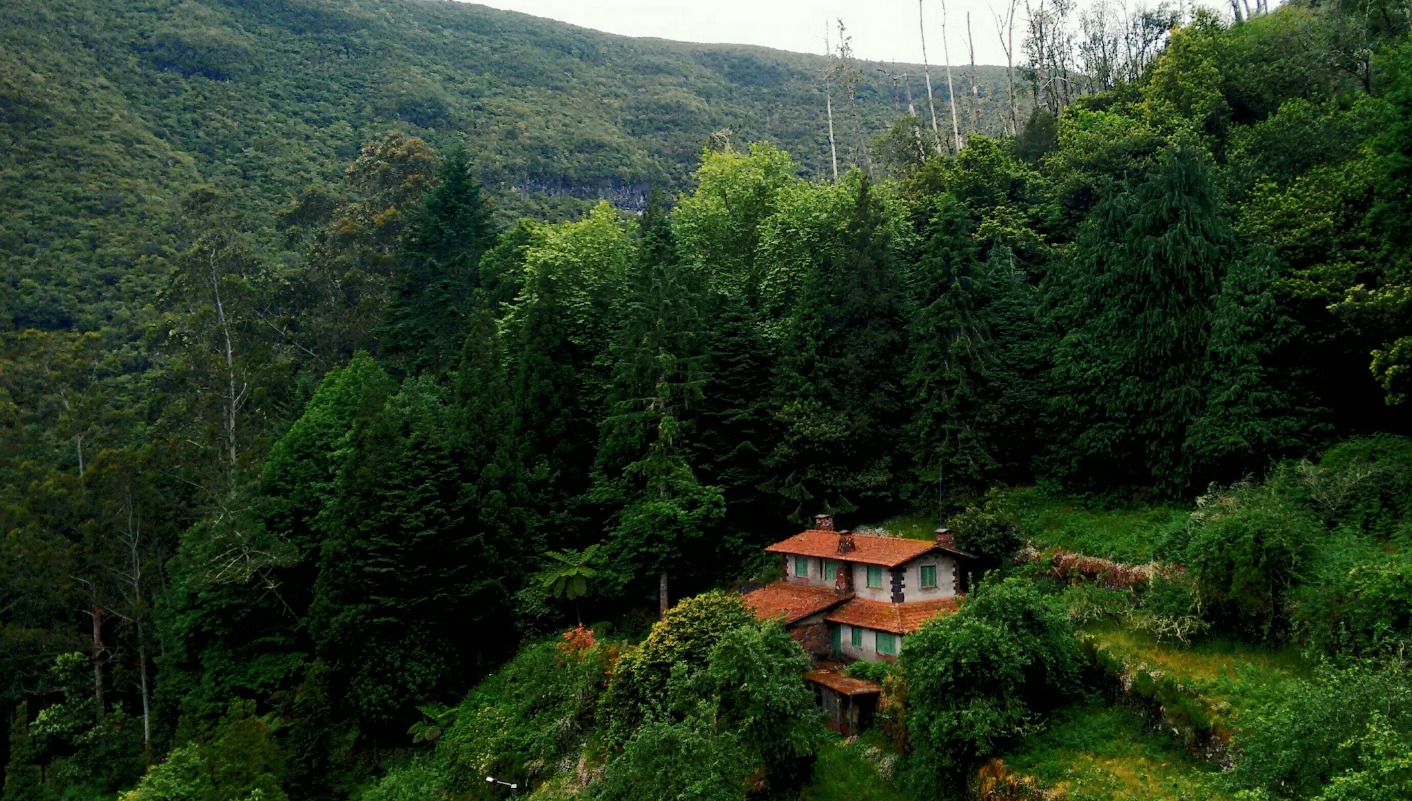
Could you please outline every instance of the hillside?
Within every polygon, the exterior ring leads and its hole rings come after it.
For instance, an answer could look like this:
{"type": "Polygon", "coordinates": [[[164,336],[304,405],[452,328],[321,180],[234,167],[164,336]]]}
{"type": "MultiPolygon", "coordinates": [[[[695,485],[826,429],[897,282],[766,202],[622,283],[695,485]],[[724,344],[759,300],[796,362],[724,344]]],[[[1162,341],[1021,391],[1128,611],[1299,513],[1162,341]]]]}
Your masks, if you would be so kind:
{"type": "MultiPolygon", "coordinates": [[[[829,157],[820,80],[825,58],[750,47],[708,46],[626,38],[474,5],[413,0],[152,0],[10,3],[0,14],[0,140],[8,157],[0,170],[0,274],[14,294],[0,311],[5,327],[98,329],[123,312],[115,302],[125,284],[131,299],[154,289],[130,273],[170,243],[170,231],[144,222],[161,218],[188,187],[201,182],[221,184],[264,219],[308,184],[335,181],[363,143],[396,127],[441,147],[463,142],[508,220],[524,214],[563,218],[597,197],[640,210],[652,183],[681,188],[712,132],[729,129],[735,143],[770,140],[797,157],[808,175],[823,175],[829,157]]],[[[860,64],[859,115],[867,138],[882,130],[905,101],[878,64],[860,64]]],[[[983,118],[998,130],[997,108],[1005,101],[1003,68],[982,67],[983,118]]],[[[841,157],[847,158],[852,125],[836,98],[841,157]]],[[[889,67],[912,75],[916,97],[924,98],[919,67],[889,67]]]]}

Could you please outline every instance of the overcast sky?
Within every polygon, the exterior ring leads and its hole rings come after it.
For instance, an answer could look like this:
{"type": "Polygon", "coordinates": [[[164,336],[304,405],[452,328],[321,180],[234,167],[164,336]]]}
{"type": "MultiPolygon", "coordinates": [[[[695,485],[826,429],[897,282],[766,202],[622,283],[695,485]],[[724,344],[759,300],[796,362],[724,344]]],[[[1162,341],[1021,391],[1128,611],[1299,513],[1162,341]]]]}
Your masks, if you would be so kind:
{"type": "MultiPolygon", "coordinates": [[[[826,24],[842,17],[857,57],[870,60],[916,63],[922,62],[917,0],[476,0],[479,4],[527,13],[612,33],[698,42],[752,44],[802,52],[823,53],[826,24]]],[[[969,11],[977,62],[984,64],[1005,64],[1004,53],[999,44],[992,9],[1002,10],[1007,0],[947,0],[946,39],[952,64],[969,62],[966,46],[966,16],[969,11]]],[[[925,0],[927,55],[931,64],[943,64],[942,0],[925,0]]],[[[1215,0],[1185,0],[1220,8],[1215,0]]],[[[1096,0],[1079,0],[1080,7],[1089,5],[1096,0]]],[[[1016,46],[1022,36],[1017,24],[1016,46]]],[[[1143,0],[1126,0],[1130,6],[1143,0]]]]}

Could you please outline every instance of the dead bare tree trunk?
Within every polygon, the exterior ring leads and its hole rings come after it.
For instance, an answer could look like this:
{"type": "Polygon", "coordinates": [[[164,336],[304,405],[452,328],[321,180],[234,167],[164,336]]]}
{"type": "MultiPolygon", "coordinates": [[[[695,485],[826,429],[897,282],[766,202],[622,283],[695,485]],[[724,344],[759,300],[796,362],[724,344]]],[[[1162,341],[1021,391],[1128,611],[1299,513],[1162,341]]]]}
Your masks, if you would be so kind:
{"type": "Polygon", "coordinates": [[[947,12],[944,0],[942,0],[942,19],[943,53],[944,54],[948,93],[948,99],[951,115],[953,131],[953,142],[952,153],[958,153],[964,147],[959,131],[959,126],[949,54],[949,47],[946,29],[947,25],[947,12]]]}
{"type": "Polygon", "coordinates": [[[228,386],[223,411],[228,461],[233,483],[238,463],[237,434],[237,413],[244,400],[247,387],[243,385],[237,390],[237,373],[234,362],[233,343],[229,322],[226,317],[220,289],[221,278],[217,264],[217,250],[213,246],[208,253],[208,281],[212,294],[219,329],[222,339],[228,386]]]}
{"type": "Polygon", "coordinates": [[[924,0],[919,0],[919,24],[924,70],[931,124],[937,154],[942,153],[942,148],[937,119],[935,112],[933,89],[930,79],[929,66],[926,49],[925,32],[923,17],[923,10],[924,0]]]}
{"type": "Polygon", "coordinates": [[[1014,70],[1013,65],[1014,57],[1013,42],[1014,20],[1019,0],[1009,0],[1006,17],[1003,28],[1000,16],[992,12],[996,22],[997,34],[1007,59],[1006,74],[1007,78],[1008,122],[1008,133],[1013,136],[1018,134],[1018,115],[1014,81],[1014,70]]]}
{"type": "Polygon", "coordinates": [[[129,554],[129,572],[125,579],[131,592],[129,603],[137,637],[137,651],[139,662],[139,686],[142,710],[144,753],[150,766],[152,757],[152,749],[150,715],[150,695],[144,626],[145,610],[143,594],[141,546],[141,523],[133,508],[130,492],[125,499],[126,527],[124,538],[129,554]]]}
{"type": "Polygon", "coordinates": [[[836,145],[831,103],[831,84],[834,67],[832,60],[834,56],[831,45],[829,32],[831,23],[826,20],[826,54],[830,61],[824,76],[826,103],[826,111],[833,181],[838,182],[838,167],[836,145]]]}
{"type": "MultiPolygon", "coordinates": [[[[904,73],[902,77],[906,93],[907,107],[907,112],[910,117],[918,117],[917,113],[914,106],[913,99],[910,89],[910,80],[908,75],[904,73]]],[[[917,127],[913,128],[915,141],[918,148],[918,155],[921,160],[925,161],[927,155],[925,145],[922,138],[920,123],[917,127]]]]}
{"type": "Polygon", "coordinates": [[[91,658],[94,674],[94,695],[97,719],[103,719],[105,706],[105,692],[103,672],[104,658],[104,648],[102,638],[102,620],[104,612],[96,597],[96,591],[90,583],[90,615],[92,622],[91,658]]]}
{"type": "Polygon", "coordinates": [[[971,22],[971,15],[969,10],[966,14],[967,45],[969,60],[969,84],[970,128],[971,134],[980,130],[980,105],[977,72],[971,22]]]}
{"type": "Polygon", "coordinates": [[[669,607],[668,584],[668,574],[664,570],[659,577],[659,617],[664,617],[669,607]]]}

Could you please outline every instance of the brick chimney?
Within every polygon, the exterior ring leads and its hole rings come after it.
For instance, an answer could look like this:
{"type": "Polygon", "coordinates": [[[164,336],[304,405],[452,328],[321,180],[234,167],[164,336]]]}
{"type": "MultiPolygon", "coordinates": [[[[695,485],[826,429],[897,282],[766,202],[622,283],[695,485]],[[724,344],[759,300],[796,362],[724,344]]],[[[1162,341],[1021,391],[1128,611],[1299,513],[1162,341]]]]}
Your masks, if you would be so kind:
{"type": "Polygon", "coordinates": [[[814,516],[814,530],[831,531],[835,529],[833,515],[822,514],[814,516]]]}
{"type": "Polygon", "coordinates": [[[847,562],[840,562],[837,566],[835,584],[835,593],[839,596],[851,595],[854,591],[853,576],[852,565],[847,562]]]}
{"type": "Polygon", "coordinates": [[[946,528],[940,528],[935,531],[935,541],[938,546],[950,549],[955,549],[955,536],[953,532],[946,528]]]}
{"type": "Polygon", "coordinates": [[[838,533],[838,541],[836,553],[841,554],[846,554],[854,551],[856,547],[853,534],[851,530],[840,530],[838,533]]]}

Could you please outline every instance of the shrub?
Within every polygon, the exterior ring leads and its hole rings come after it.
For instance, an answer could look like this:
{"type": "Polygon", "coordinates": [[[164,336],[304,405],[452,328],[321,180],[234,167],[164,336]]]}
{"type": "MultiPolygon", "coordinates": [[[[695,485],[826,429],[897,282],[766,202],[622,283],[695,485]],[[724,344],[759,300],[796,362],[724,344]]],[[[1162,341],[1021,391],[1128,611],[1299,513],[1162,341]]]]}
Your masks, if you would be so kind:
{"type": "Polygon", "coordinates": [[[712,732],[735,732],[746,762],[754,767],[762,782],[777,785],[804,778],[824,735],[822,717],[802,676],[810,661],[797,642],[777,622],[752,622],[726,631],[712,649],[704,667],[693,673],[681,666],[674,671],[669,692],[672,710],[685,718],[704,715],[712,732]]]}
{"type": "Polygon", "coordinates": [[[1280,799],[1304,799],[1316,797],[1338,776],[1365,769],[1370,755],[1356,742],[1368,732],[1368,724],[1379,712],[1385,716],[1381,724],[1405,739],[1412,735],[1412,678],[1400,668],[1381,670],[1361,666],[1345,669],[1321,668],[1311,679],[1300,681],[1281,699],[1256,711],[1234,743],[1238,757],[1231,775],[1238,785],[1280,799]]]}
{"type": "Polygon", "coordinates": [[[1412,438],[1383,435],[1351,439],[1332,448],[1323,455],[1317,467],[1305,463],[1297,471],[1327,524],[1353,524],[1366,533],[1385,537],[1412,513],[1412,438]]]}
{"type": "Polygon", "coordinates": [[[957,548],[978,557],[982,569],[993,569],[1009,562],[1026,542],[1017,516],[1003,504],[1002,497],[996,489],[989,492],[980,506],[971,505],[947,521],[947,526],[955,532],[957,548]]]}
{"type": "Polygon", "coordinates": [[[1235,494],[1203,498],[1194,517],[1184,560],[1196,584],[1201,601],[1211,619],[1269,638],[1282,634],[1287,628],[1284,606],[1288,592],[1297,581],[1311,544],[1322,528],[1302,507],[1265,488],[1243,490],[1235,494]]]}
{"type": "Polygon", "coordinates": [[[1038,714],[1045,712],[1077,690],[1081,659],[1079,645],[1063,612],[1046,601],[1031,582],[1013,578],[1003,582],[982,584],[956,614],[934,620],[910,637],[899,661],[907,682],[907,732],[913,751],[908,760],[909,779],[917,789],[956,783],[1002,744],[1030,730],[1038,714]]]}
{"type": "Polygon", "coordinates": [[[711,650],[725,632],[756,620],[738,595],[714,591],[682,600],[657,622],[641,646],[622,655],[614,671],[605,702],[609,715],[607,731],[610,741],[623,744],[643,721],[666,710],[668,682],[674,666],[679,664],[690,671],[705,663],[711,650]]]}
{"type": "Polygon", "coordinates": [[[576,758],[580,747],[598,721],[601,697],[616,655],[615,645],[601,642],[571,653],[559,648],[564,639],[527,646],[503,668],[468,694],[457,710],[454,721],[437,741],[438,756],[448,764],[451,789],[463,791],[487,774],[521,783],[541,781],[557,773],[563,760],[576,758]]]}

